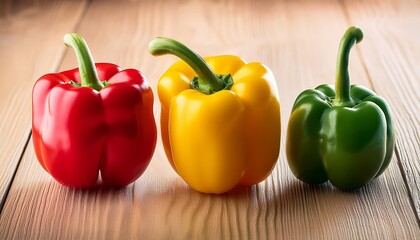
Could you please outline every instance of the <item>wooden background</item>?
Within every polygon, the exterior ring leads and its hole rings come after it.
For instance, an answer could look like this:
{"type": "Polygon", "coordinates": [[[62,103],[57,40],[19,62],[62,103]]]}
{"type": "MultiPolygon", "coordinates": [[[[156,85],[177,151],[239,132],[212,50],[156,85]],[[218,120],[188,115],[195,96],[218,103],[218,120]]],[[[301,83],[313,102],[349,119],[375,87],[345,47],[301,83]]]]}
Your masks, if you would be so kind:
{"type": "MultiPolygon", "coordinates": [[[[0,8],[0,239],[320,239],[420,239],[420,129],[419,125],[420,39],[420,1],[376,0],[336,1],[330,0],[308,1],[275,1],[231,0],[183,1],[171,0],[105,1],[1,0],[0,8]],[[166,36],[180,40],[203,55],[233,54],[241,56],[247,60],[263,62],[272,69],[277,79],[280,96],[282,119],[282,137],[280,157],[272,175],[259,185],[248,188],[238,188],[224,195],[201,194],[192,190],[174,173],[166,159],[160,138],[150,166],[143,176],[133,184],[121,189],[107,189],[100,187],[89,190],[75,190],[59,185],[42,169],[35,158],[31,137],[31,89],[37,78],[46,73],[68,69],[76,66],[75,54],[63,44],[62,38],[66,32],[78,32],[86,38],[97,62],[114,62],[125,68],[138,68],[147,76],[156,95],[157,79],[176,58],[167,56],[156,58],[148,54],[147,44],[154,36],[166,36]],[[317,186],[309,186],[298,181],[289,170],[285,154],[285,133],[292,103],[301,91],[321,84],[334,82],[336,53],[341,36],[350,24],[361,27],[365,34],[364,40],[351,52],[351,82],[368,86],[388,101],[393,111],[396,131],[395,154],[389,167],[383,175],[358,191],[342,192],[335,189],[328,183],[317,186]]],[[[156,96],[154,110],[158,123],[160,106],[156,96]]]]}

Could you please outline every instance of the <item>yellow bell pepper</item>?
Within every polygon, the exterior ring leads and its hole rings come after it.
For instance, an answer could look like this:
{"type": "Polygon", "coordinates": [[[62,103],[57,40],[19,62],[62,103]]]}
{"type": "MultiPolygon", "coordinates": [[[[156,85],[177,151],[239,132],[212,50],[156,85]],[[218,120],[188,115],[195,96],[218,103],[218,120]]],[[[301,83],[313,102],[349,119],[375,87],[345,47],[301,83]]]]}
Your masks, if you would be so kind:
{"type": "Polygon", "coordinates": [[[277,162],[280,142],[280,111],[278,91],[275,79],[271,71],[264,65],[256,62],[248,63],[236,56],[217,56],[202,58],[182,44],[174,40],[166,38],[156,38],[150,42],[149,49],[152,55],[173,54],[183,59],[174,64],[163,74],[158,83],[158,95],[161,102],[161,134],[166,155],[174,170],[195,190],[207,193],[224,193],[239,185],[251,185],[259,183],[268,177],[277,162]]]}

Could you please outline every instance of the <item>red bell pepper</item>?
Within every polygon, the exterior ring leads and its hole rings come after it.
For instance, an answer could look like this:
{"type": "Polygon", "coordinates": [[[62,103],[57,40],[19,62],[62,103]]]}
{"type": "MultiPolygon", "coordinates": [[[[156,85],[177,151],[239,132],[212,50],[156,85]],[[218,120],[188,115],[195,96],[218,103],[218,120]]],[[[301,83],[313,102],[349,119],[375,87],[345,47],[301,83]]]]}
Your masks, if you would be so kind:
{"type": "Polygon", "coordinates": [[[146,169],[152,157],[156,144],[157,133],[153,112],[153,94],[146,79],[141,72],[134,69],[121,70],[117,65],[106,63],[94,64],[92,57],[86,43],[82,37],[74,33],[65,35],[64,40],[65,44],[73,48],[77,57],[79,68],[54,74],[47,74],[41,77],[33,86],[32,117],[33,142],[36,155],[43,168],[53,176],[56,180],[64,185],[77,188],[87,188],[93,186],[98,180],[99,170],[104,184],[112,186],[125,186],[136,180],[146,169]]]}

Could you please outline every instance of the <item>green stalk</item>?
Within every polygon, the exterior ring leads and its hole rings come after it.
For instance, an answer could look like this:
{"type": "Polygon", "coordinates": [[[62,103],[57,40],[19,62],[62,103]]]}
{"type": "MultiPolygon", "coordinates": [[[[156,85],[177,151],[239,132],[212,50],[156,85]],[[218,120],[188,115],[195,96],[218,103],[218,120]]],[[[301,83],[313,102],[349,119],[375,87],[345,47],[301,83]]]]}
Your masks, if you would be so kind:
{"type": "Polygon", "coordinates": [[[335,84],[336,97],[333,102],[337,105],[345,106],[349,106],[354,104],[350,96],[350,79],[348,70],[349,60],[349,54],[351,49],[355,43],[359,43],[363,38],[363,34],[360,28],[352,26],[345,32],[340,42],[337,59],[336,81],[335,84]]]}
{"type": "Polygon", "coordinates": [[[92,56],[85,40],[79,35],[75,33],[69,33],[64,36],[64,43],[68,46],[72,47],[75,52],[77,59],[79,70],[81,81],[81,86],[90,87],[98,91],[104,87],[103,83],[99,80],[94,62],[92,56]]]}
{"type": "Polygon", "coordinates": [[[181,43],[175,40],[168,38],[161,37],[157,37],[149,43],[149,50],[152,55],[157,56],[168,54],[174,55],[178,57],[187,63],[196,73],[198,77],[194,78],[191,82],[191,86],[197,90],[205,94],[211,94],[224,89],[229,89],[233,85],[233,81],[230,75],[216,75],[211,68],[205,61],[202,57],[181,43]]]}

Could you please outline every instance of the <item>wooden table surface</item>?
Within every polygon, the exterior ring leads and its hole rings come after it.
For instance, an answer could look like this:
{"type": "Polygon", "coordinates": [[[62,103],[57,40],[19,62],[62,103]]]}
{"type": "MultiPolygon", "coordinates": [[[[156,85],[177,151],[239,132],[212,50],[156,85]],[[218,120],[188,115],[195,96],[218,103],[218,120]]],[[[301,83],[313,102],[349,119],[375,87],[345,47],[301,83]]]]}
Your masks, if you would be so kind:
{"type": "Polygon", "coordinates": [[[420,239],[420,143],[419,110],[420,72],[420,1],[376,0],[338,1],[254,1],[228,0],[186,1],[168,0],[98,1],[6,0],[0,2],[0,239],[321,239],[420,239]],[[256,186],[236,189],[226,194],[218,195],[201,194],[191,189],[174,173],[165,156],[159,135],[156,151],[148,169],[135,183],[120,189],[109,189],[99,186],[90,190],[74,190],[58,184],[42,168],[35,158],[31,136],[31,89],[37,78],[46,73],[69,69],[76,66],[74,52],[63,44],[62,38],[66,32],[77,32],[86,37],[96,62],[113,62],[123,67],[140,69],[148,78],[155,93],[154,112],[158,123],[160,108],[156,88],[158,78],[177,58],[168,56],[156,58],[147,53],[148,42],[155,36],[166,36],[180,40],[202,55],[235,54],[251,61],[263,62],[272,69],[277,80],[281,103],[282,137],[280,154],[277,165],[268,179],[256,186]],[[328,183],[317,186],[304,185],[293,176],[288,166],[285,153],[285,132],[293,101],[300,92],[323,83],[334,83],[336,54],[342,33],[351,25],[359,26],[365,32],[364,40],[354,48],[351,54],[350,69],[352,83],[361,84],[371,88],[388,101],[393,112],[396,132],[396,144],[392,162],[384,174],[359,190],[352,192],[338,191],[328,183]]]}

